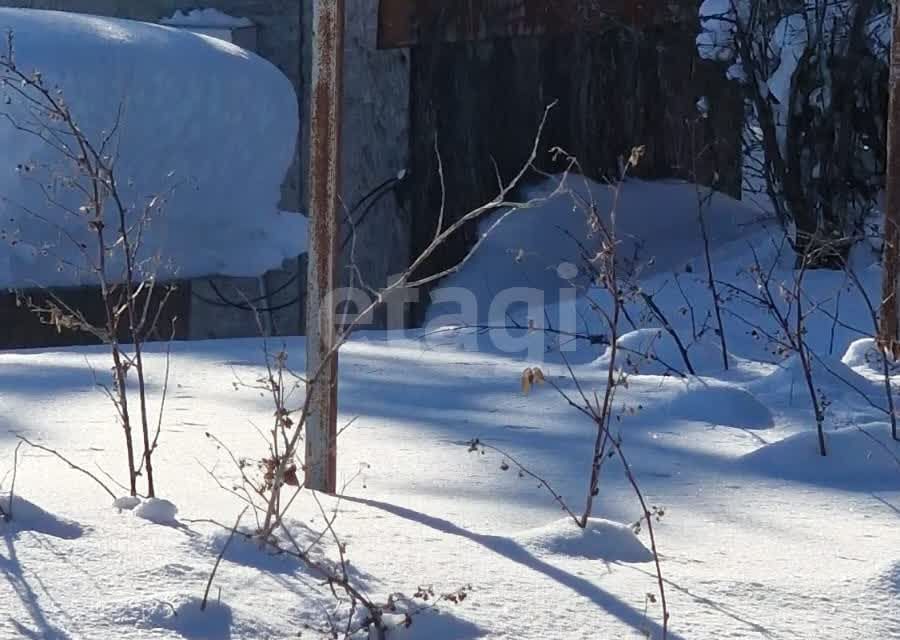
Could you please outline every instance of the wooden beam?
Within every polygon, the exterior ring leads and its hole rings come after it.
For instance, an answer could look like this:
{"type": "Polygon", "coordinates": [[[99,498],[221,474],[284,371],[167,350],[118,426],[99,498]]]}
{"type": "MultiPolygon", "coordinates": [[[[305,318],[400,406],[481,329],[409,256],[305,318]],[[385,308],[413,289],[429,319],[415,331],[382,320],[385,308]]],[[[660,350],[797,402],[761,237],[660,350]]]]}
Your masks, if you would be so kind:
{"type": "Polygon", "coordinates": [[[444,42],[563,34],[581,31],[594,32],[606,30],[614,22],[639,28],[671,22],[674,14],[671,9],[672,3],[660,0],[380,0],[378,44],[379,48],[407,47],[444,42]]]}

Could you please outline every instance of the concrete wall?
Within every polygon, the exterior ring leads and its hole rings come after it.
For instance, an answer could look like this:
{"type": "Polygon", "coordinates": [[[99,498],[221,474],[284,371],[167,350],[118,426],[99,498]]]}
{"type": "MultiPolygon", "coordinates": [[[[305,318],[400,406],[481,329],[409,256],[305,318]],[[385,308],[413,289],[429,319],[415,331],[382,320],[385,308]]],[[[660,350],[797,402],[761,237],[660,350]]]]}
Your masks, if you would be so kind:
{"type": "MultiPolygon", "coordinates": [[[[409,93],[410,89],[409,52],[405,50],[380,50],[376,49],[377,33],[377,2],[370,0],[347,0],[344,70],[342,189],[345,207],[350,209],[371,190],[408,167],[409,135],[409,93]]],[[[379,201],[359,225],[353,258],[368,286],[384,287],[388,277],[405,269],[410,260],[410,215],[391,194],[379,201]]],[[[352,260],[347,247],[342,255],[345,266],[352,260]]],[[[347,282],[347,271],[342,281],[347,282]]]]}

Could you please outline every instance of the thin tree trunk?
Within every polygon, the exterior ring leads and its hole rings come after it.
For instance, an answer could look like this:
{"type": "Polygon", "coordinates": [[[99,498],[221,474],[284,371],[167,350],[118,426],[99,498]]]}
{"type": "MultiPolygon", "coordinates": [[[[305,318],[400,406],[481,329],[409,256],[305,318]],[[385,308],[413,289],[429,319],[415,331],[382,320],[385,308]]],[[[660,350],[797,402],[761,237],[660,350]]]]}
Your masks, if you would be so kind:
{"type": "Polygon", "coordinates": [[[879,341],[882,348],[896,359],[900,354],[898,341],[900,326],[900,308],[897,291],[900,274],[900,18],[900,8],[894,2],[893,13],[893,38],[891,52],[890,75],[890,101],[887,142],[886,189],[884,220],[884,255],[882,296],[879,341]]]}

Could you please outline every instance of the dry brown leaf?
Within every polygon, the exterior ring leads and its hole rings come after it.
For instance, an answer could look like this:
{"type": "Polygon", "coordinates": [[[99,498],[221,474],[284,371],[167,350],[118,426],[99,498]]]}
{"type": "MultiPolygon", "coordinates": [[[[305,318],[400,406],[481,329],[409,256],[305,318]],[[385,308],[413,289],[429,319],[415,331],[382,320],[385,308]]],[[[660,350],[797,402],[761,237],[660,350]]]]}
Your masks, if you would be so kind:
{"type": "Polygon", "coordinates": [[[532,368],[526,368],[523,372],[521,379],[521,385],[523,394],[527,396],[530,393],[534,378],[534,374],[532,368]]]}

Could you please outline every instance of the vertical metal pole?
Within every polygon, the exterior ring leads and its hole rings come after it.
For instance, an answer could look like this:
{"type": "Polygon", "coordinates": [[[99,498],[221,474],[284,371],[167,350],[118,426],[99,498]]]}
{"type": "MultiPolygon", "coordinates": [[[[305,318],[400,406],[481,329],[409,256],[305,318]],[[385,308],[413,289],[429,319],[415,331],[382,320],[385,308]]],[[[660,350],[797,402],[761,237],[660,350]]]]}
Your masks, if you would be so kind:
{"type": "Polygon", "coordinates": [[[334,305],[329,296],[336,286],[339,249],[337,240],[339,231],[338,198],[340,183],[340,118],[342,95],[342,73],[344,14],[344,0],[313,0],[313,31],[310,125],[309,207],[311,212],[309,254],[307,318],[307,371],[310,399],[306,430],[306,486],[311,489],[331,493],[336,492],[337,388],[338,357],[333,352],[336,338],[334,305]]]}

